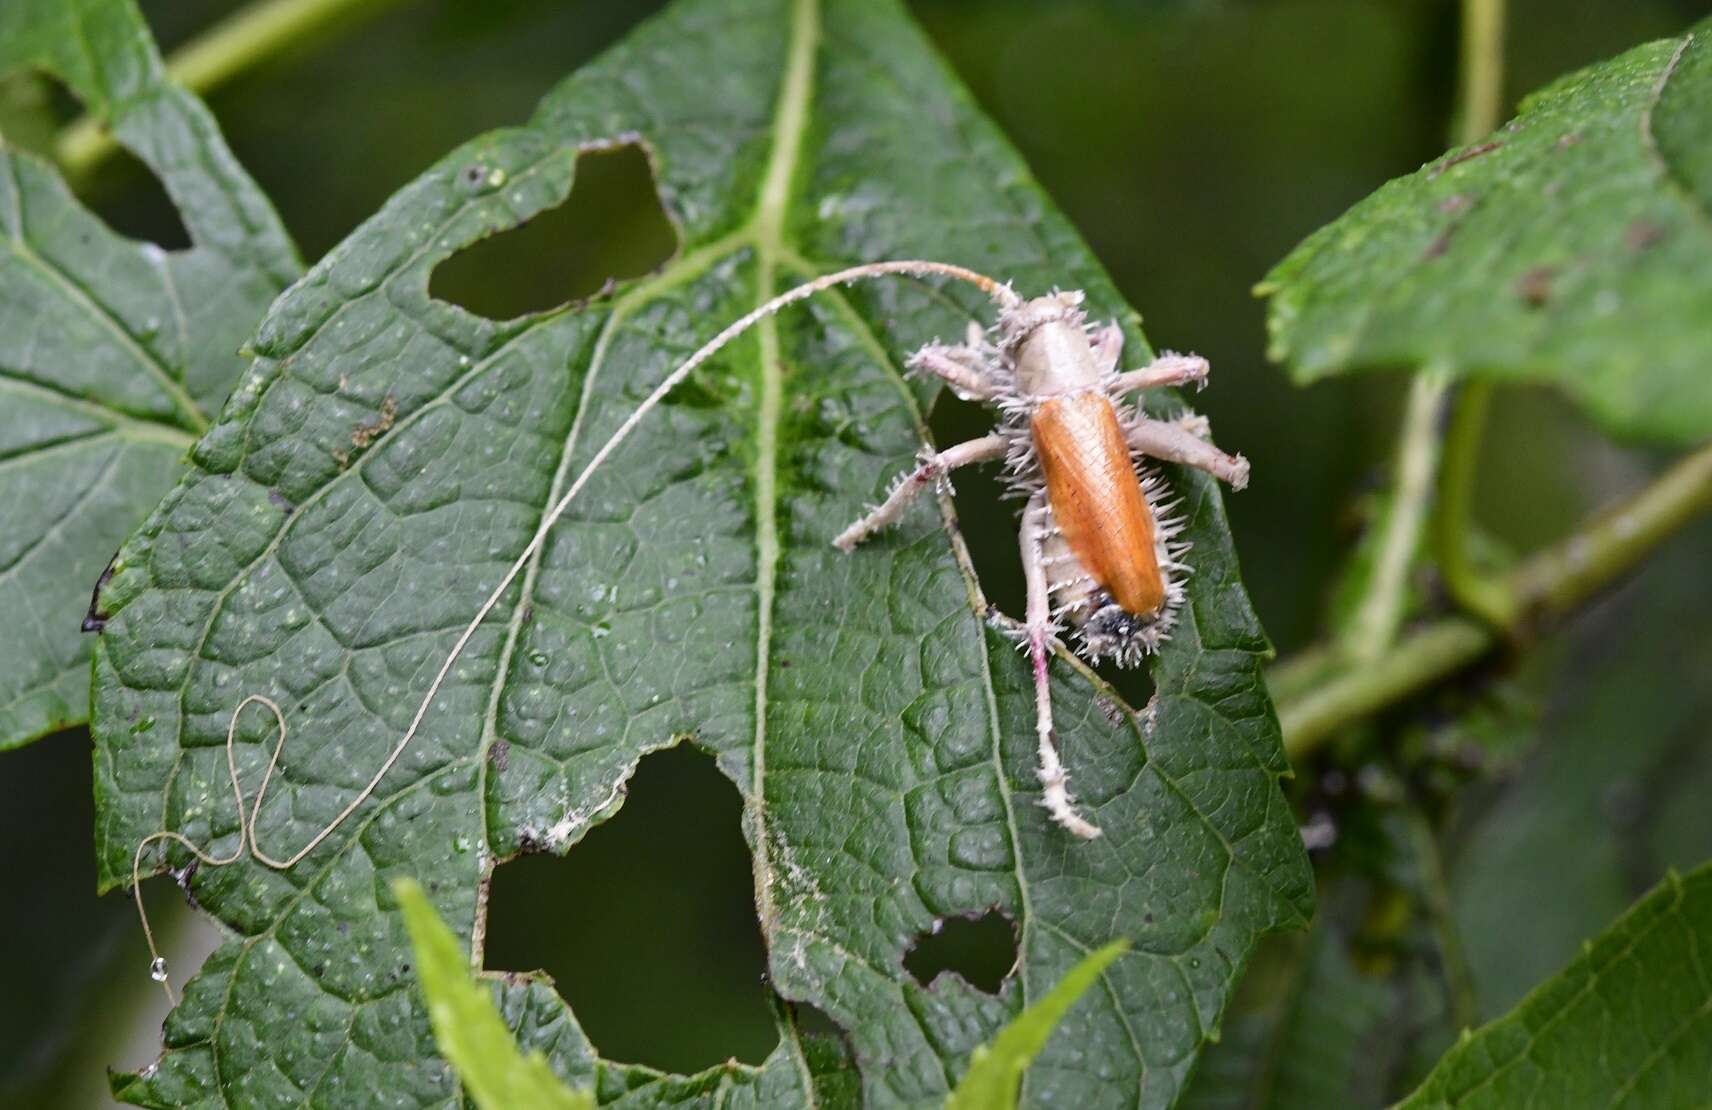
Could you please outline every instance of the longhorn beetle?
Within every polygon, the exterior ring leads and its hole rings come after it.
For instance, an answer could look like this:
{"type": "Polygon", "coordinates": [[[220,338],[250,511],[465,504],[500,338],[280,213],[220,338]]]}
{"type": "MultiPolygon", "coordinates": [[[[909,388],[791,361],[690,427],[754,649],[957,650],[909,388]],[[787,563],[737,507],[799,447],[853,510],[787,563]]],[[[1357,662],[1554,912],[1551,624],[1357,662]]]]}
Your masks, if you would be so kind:
{"type": "Polygon", "coordinates": [[[1003,458],[1014,490],[1026,498],[1019,539],[1027,589],[1023,645],[1030,654],[1037,706],[1038,770],[1045,806],[1057,824],[1081,838],[1096,838],[1101,831],[1074,810],[1053,727],[1046,665],[1052,642],[1066,626],[1075,633],[1083,656],[1133,667],[1167,640],[1182,602],[1185,545],[1162,477],[1139,460],[1157,458],[1200,468],[1240,489],[1247,483],[1248,463],[1211,445],[1204,417],[1159,422],[1128,406],[1125,395],[1144,389],[1205,382],[1209,365],[1198,357],[1166,354],[1139,370],[1117,371],[1123,336],[1115,324],[1089,327],[1077,291],[1023,299],[1009,285],[960,266],[921,260],[875,262],[824,275],[780,294],[730,324],[660,382],[598,450],[543,519],[531,539],[461,632],[424,695],[410,724],[365,787],[305,845],[282,859],[267,854],[256,844],[255,823],[287,737],[286,721],[277,703],[258,693],[243,698],[229,718],[226,743],[229,776],[240,821],[239,843],[227,856],[215,857],[176,831],[160,830],[142,839],[133,857],[132,887],[152,959],[150,973],[174,997],[140,897],[142,855],[155,841],[176,841],[203,863],[223,866],[248,853],[270,869],[289,870],[324,841],[369,798],[415,736],[443,682],[477,630],[587,482],[649,412],[708,358],[767,316],[830,287],[889,274],[947,277],[974,284],[999,308],[991,334],[972,322],[964,345],[928,344],[908,360],[909,369],[941,379],[960,396],[998,405],[1002,416],[998,432],[941,451],[929,449],[882,502],[831,541],[847,554],[878,530],[895,522],[912,499],[962,465],[1003,458]],[[270,761],[247,814],[235,754],[238,717],[254,703],[275,717],[276,739],[270,761]]]}

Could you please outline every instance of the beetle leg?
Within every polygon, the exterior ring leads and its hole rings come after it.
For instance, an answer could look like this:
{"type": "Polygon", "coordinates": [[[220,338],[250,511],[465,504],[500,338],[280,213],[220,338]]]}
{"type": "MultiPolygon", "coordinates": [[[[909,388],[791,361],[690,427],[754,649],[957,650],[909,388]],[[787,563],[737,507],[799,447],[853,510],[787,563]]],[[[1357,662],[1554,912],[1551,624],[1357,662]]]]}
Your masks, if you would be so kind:
{"type": "Polygon", "coordinates": [[[1210,371],[1207,360],[1199,356],[1165,352],[1145,367],[1117,375],[1117,391],[1124,393],[1153,388],[1177,386],[1191,383],[1204,384],[1210,371]]]}
{"type": "Polygon", "coordinates": [[[1023,513],[1020,542],[1027,593],[1025,629],[1035,688],[1038,749],[1038,775],[1043,787],[1042,804],[1057,824],[1078,837],[1090,840],[1101,835],[1101,830],[1076,813],[1068,788],[1068,776],[1060,759],[1053,725],[1048,672],[1048,659],[1055,628],[1050,616],[1050,599],[1042,552],[1043,539],[1048,527],[1044,494],[1035,493],[1023,513]]]}
{"type": "Polygon", "coordinates": [[[1116,369],[1123,347],[1123,330],[1113,321],[1091,333],[1090,344],[1102,375],[1113,373],[1116,369]]]}
{"type": "Polygon", "coordinates": [[[966,400],[991,400],[1001,393],[999,385],[992,380],[985,361],[976,349],[933,344],[920,349],[906,362],[909,370],[930,374],[946,382],[959,397],[966,400]]]}
{"type": "Polygon", "coordinates": [[[1250,468],[1248,461],[1241,455],[1228,455],[1184,425],[1184,422],[1167,422],[1138,417],[1130,422],[1126,435],[1130,447],[1154,458],[1179,463],[1201,469],[1230,484],[1233,489],[1241,490],[1247,485],[1250,468]]]}
{"type": "Polygon", "coordinates": [[[884,501],[848,527],[833,540],[834,545],[847,553],[875,532],[896,522],[910,502],[930,485],[936,483],[951,471],[965,465],[1004,458],[1010,444],[1006,437],[995,434],[967,441],[940,452],[928,451],[923,454],[920,464],[897,481],[884,501]]]}

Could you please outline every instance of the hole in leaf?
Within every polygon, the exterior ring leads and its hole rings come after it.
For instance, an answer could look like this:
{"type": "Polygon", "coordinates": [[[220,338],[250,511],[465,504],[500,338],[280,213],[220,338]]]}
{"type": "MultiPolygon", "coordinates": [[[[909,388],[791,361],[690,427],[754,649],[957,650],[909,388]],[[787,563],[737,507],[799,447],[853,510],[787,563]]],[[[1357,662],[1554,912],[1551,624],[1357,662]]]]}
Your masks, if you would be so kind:
{"type": "Polygon", "coordinates": [[[77,188],[80,198],[115,232],[130,239],[152,243],[168,251],[187,250],[192,244],[179,212],[157,177],[139,160],[120,147],[77,188]]]}
{"type": "Polygon", "coordinates": [[[862,1102],[860,1075],[848,1034],[826,1014],[814,1006],[802,1003],[790,1003],[790,1009],[804,1058],[810,1073],[816,1077],[816,1086],[822,1106],[859,1106],[862,1102]]]}
{"type": "Polygon", "coordinates": [[[797,1030],[805,1037],[815,1037],[842,1038],[846,1036],[845,1031],[825,1012],[810,1004],[792,1002],[791,1009],[797,1030]]]}
{"type": "Polygon", "coordinates": [[[984,993],[997,995],[1005,978],[1015,967],[1019,955],[1014,925],[995,908],[978,917],[956,917],[944,919],[936,930],[919,935],[904,956],[904,966],[919,983],[926,986],[943,973],[954,973],[984,993]]]}
{"type": "Polygon", "coordinates": [[[629,783],[627,800],[617,816],[591,830],[566,857],[526,856],[496,868],[491,889],[485,948],[486,967],[519,970],[541,968],[549,973],[602,1057],[685,1074],[733,1059],[759,1065],[778,1042],[764,983],[765,956],[755,908],[750,854],[741,834],[742,799],[710,758],[685,744],[645,757],[629,783]]]}
{"type": "MultiPolygon", "coordinates": [[[[0,881],[19,894],[7,904],[15,910],[0,917],[0,949],[27,957],[9,959],[0,970],[0,997],[30,1002],[0,1006],[0,1035],[8,1049],[0,1055],[0,1105],[50,1107],[112,1105],[105,1074],[87,1063],[92,1039],[107,1061],[125,1067],[145,1067],[161,1049],[158,1037],[107,1039],[116,1011],[124,1018],[115,1035],[131,1029],[156,1030],[169,1009],[160,987],[149,979],[149,956],[129,889],[96,895],[91,743],[87,731],[79,727],[0,754],[0,842],[21,847],[0,856],[0,881]]],[[[223,938],[221,931],[205,916],[192,910],[171,878],[160,875],[143,881],[144,898],[176,988],[181,988],[223,938]]]]}
{"type": "Polygon", "coordinates": [[[525,224],[472,245],[438,264],[430,278],[430,294],[492,319],[509,319],[597,294],[607,282],[643,276],[664,264],[677,249],[677,233],[663,210],[648,159],[640,146],[632,142],[606,150],[586,150],[578,157],[572,191],[562,204],[538,214],[525,224]]]}
{"type": "MultiPolygon", "coordinates": [[[[168,251],[187,250],[192,244],[181,216],[158,177],[142,161],[122,146],[115,146],[85,174],[67,180],[78,199],[117,234],[136,241],[152,243],[168,251]]],[[[41,72],[39,84],[48,103],[46,114],[63,127],[82,117],[82,102],[52,74],[41,72]]],[[[43,156],[53,162],[52,135],[44,136],[43,156]]]]}

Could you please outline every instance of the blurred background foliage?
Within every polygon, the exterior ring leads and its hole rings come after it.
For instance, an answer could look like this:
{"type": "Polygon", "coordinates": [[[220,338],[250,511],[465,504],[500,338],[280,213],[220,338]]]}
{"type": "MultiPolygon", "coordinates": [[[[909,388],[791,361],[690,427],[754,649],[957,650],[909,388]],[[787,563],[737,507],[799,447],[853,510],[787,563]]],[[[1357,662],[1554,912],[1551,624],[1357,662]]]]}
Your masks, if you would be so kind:
{"type": "MultiPolygon", "coordinates": [[[[1257,958],[1190,1098],[1196,1106],[1372,1105],[1406,1091],[1462,1026],[1503,1012],[1664,873],[1711,857],[1712,603],[1703,557],[1712,534],[1704,524],[1672,542],[1639,576],[1518,661],[1503,660],[1424,702],[1403,707],[1325,750],[1287,786],[1309,832],[1323,888],[1314,932],[1270,941],[1257,958]]],[[[1303,646],[1318,632],[1336,570],[1361,533],[1365,500],[1385,479],[1404,380],[1362,376],[1295,391],[1264,359],[1263,307],[1249,288],[1293,244],[1389,178],[1411,171],[1447,147],[1458,38],[1453,0],[909,0],[919,21],[1113,273],[1157,346],[1196,350],[1213,360],[1213,386],[1194,402],[1255,465],[1252,487],[1227,501],[1253,598],[1281,653],[1303,646]]],[[[493,891],[485,964],[496,969],[549,968],[604,1054],[682,1071],[728,1057],[758,1061],[774,1043],[736,793],[706,760],[684,750],[644,760],[627,807],[563,860],[530,859],[501,867],[493,891]],[[591,891],[626,891],[626,909],[594,919],[581,910],[591,891]]],[[[523,119],[544,91],[659,5],[631,0],[386,0],[206,95],[233,148],[275,203],[308,259],[318,258],[439,156],[473,134],[523,119]]],[[[0,867],[8,894],[0,931],[0,1105],[52,1107],[104,1104],[104,1066],[145,1064],[156,1048],[162,1008],[128,899],[94,897],[88,736],[73,731],[0,757],[0,867]]],[[[646,162],[633,151],[588,159],[564,208],[448,263],[433,279],[436,293],[497,317],[549,306],[657,265],[675,246],[648,189],[646,162]]],[[[1639,485],[1662,459],[1605,442],[1554,396],[1500,392],[1484,456],[1475,515],[1496,541],[1524,551],[1562,534],[1587,511],[1639,485]]],[[[1684,27],[1708,8],[1691,0],[1511,0],[1506,83],[1508,102],[1559,74],[1684,27]]],[[[125,155],[76,182],[80,195],[123,232],[175,247],[185,235],[158,184],[125,155]]],[[[993,503],[991,475],[960,482],[958,501],[993,598],[1014,611],[1021,599],[1010,504],[993,503]]],[[[32,77],[0,83],[0,127],[11,141],[44,149],[78,107],[58,88],[32,77]]],[[[1005,929],[972,925],[924,949],[912,972],[957,968],[979,982],[1002,976],[1015,948],[1005,929]]],[[[167,52],[239,5],[221,0],[143,0],[145,13],[167,52]]],[[[212,941],[164,879],[149,891],[178,967],[192,966],[212,941]]],[[[949,401],[933,417],[941,437],[973,431],[986,416],[949,401]]]]}

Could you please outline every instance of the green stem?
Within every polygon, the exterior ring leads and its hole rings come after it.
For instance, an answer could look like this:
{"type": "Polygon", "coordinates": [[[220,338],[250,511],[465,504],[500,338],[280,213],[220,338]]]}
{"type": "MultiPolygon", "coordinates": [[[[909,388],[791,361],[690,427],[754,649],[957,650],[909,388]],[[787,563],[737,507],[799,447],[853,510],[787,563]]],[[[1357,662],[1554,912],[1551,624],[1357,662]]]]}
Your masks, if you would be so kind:
{"type": "MultiPolygon", "coordinates": [[[[260,0],[219,23],[175,51],[165,64],[169,78],[184,88],[200,94],[216,88],[244,70],[276,55],[343,19],[367,9],[375,9],[388,0],[260,0]]],[[[86,114],[67,126],[56,143],[56,158],[68,176],[75,178],[86,174],[117,150],[117,143],[100,119],[86,114]]]]}
{"type": "MultiPolygon", "coordinates": [[[[1484,656],[1506,637],[1519,638],[1540,623],[1558,619],[1574,611],[1632,569],[1693,518],[1712,507],[1712,445],[1705,446],[1681,460],[1623,506],[1599,516],[1565,540],[1530,559],[1498,582],[1508,620],[1499,628],[1460,615],[1443,618],[1407,635],[1383,658],[1372,664],[1344,667],[1300,694],[1278,700],[1278,711],[1287,754],[1295,761],[1313,752],[1345,727],[1441,682],[1484,656]]],[[[1298,665],[1286,663],[1287,673],[1298,665]]]]}
{"type": "Polygon", "coordinates": [[[1364,595],[1352,615],[1341,643],[1344,655],[1352,662],[1370,663],[1382,657],[1396,640],[1407,602],[1410,573],[1415,566],[1438,467],[1443,407],[1451,387],[1447,376],[1424,370],[1413,377],[1403,422],[1393,490],[1381,521],[1382,533],[1364,595]]]}
{"type": "MultiPolygon", "coordinates": [[[[1514,615],[1503,611],[1504,595],[1499,584],[1477,572],[1469,556],[1472,497],[1482,436],[1490,406],[1491,385],[1483,382],[1470,382],[1460,386],[1451,402],[1451,418],[1446,440],[1431,534],[1432,557],[1450,596],[1458,605],[1496,627],[1503,627],[1514,615]]],[[[1474,143],[1499,126],[1503,108],[1503,67],[1505,0],[1463,0],[1460,67],[1461,87],[1455,139],[1460,144],[1474,143]]]]}
{"type": "MultiPolygon", "coordinates": [[[[1493,600],[1466,560],[1467,507],[1486,404],[1484,387],[1464,388],[1458,410],[1461,437],[1442,448],[1449,474],[1440,476],[1443,414],[1453,395],[1449,378],[1431,370],[1415,375],[1403,424],[1394,490],[1382,523],[1383,530],[1368,585],[1340,641],[1344,652],[1354,662],[1371,663],[1381,658],[1395,641],[1406,609],[1409,572],[1414,567],[1428,513],[1432,508],[1434,553],[1453,595],[1475,612],[1488,617],[1493,600]],[[1436,483],[1440,503],[1434,506],[1436,483]]],[[[1457,141],[1471,143],[1497,126],[1502,103],[1505,0],[1463,0],[1457,141]]]]}
{"type": "Polygon", "coordinates": [[[1458,388],[1443,450],[1436,509],[1432,519],[1431,544],[1434,562],[1448,594],[1459,606],[1497,628],[1506,626],[1514,616],[1506,608],[1508,599],[1500,583],[1476,570],[1470,557],[1471,506],[1482,438],[1493,388],[1486,382],[1467,382],[1458,388]]]}
{"type": "Polygon", "coordinates": [[[1503,108],[1503,88],[1505,0],[1463,0],[1460,67],[1461,89],[1456,139],[1459,144],[1474,143],[1499,125],[1503,108]]]}

